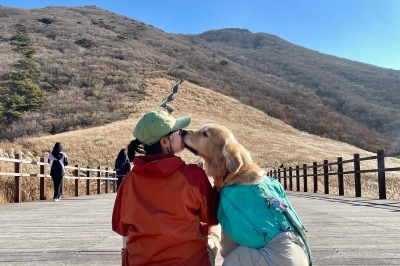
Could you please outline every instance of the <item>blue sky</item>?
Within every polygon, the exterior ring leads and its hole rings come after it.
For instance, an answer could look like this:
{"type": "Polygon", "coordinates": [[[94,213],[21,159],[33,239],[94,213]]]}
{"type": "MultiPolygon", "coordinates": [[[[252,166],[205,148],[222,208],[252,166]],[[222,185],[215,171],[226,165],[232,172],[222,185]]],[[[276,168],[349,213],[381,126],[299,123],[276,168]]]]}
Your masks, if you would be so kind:
{"type": "Polygon", "coordinates": [[[196,34],[209,30],[227,28],[240,28],[247,29],[254,33],[261,32],[272,34],[295,44],[324,53],[382,67],[400,70],[400,0],[240,0],[140,0],[112,0],[100,0],[96,1],[84,0],[0,0],[0,5],[24,8],[36,8],[50,6],[74,6],[95,5],[103,9],[127,16],[158,28],[168,33],[196,34]]]}

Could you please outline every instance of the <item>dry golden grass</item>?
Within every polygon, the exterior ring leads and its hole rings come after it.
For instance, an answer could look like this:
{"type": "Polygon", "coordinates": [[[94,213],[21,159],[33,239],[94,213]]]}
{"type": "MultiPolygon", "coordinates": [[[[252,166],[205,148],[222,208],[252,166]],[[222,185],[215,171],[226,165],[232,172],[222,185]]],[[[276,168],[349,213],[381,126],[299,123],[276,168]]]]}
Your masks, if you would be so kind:
{"type": "MultiPolygon", "coordinates": [[[[170,106],[174,109],[173,115],[177,117],[188,115],[192,117],[192,124],[188,127],[196,129],[208,123],[218,123],[227,127],[234,133],[241,144],[250,151],[255,162],[268,171],[276,168],[282,163],[286,167],[306,164],[310,165],[314,161],[321,164],[325,158],[331,162],[342,156],[344,160],[352,159],[354,153],[359,153],[361,157],[366,157],[374,154],[348,144],[312,135],[295,129],[279,120],[269,117],[264,113],[249,106],[244,105],[237,100],[184,81],[179,87],[179,92],[174,95],[174,100],[170,106]]],[[[0,158],[2,153],[14,154],[9,150],[13,148],[22,151],[28,159],[30,154],[32,159],[38,160],[42,156],[46,157],[56,141],[64,143],[64,151],[68,154],[71,166],[75,165],[95,167],[99,165],[113,167],[115,158],[121,148],[125,148],[133,137],[131,132],[137,120],[148,111],[159,109],[159,105],[170,91],[176,80],[158,78],[147,80],[145,89],[147,95],[144,100],[128,109],[131,114],[129,119],[98,127],[72,131],[60,134],[22,140],[17,143],[10,144],[0,143],[0,158]]],[[[369,174],[363,181],[363,196],[376,196],[377,187],[376,183],[377,175],[369,174]]],[[[388,197],[399,199],[398,184],[393,174],[387,174],[388,184],[388,197]]],[[[187,162],[194,162],[199,159],[189,152],[185,151],[179,155],[187,162]]],[[[371,169],[376,168],[376,160],[362,162],[361,169],[371,169]]],[[[354,189],[349,186],[353,183],[352,177],[345,177],[346,193],[350,195],[354,189]]],[[[386,159],[386,167],[398,167],[400,164],[398,159],[386,159]]],[[[319,178],[319,193],[323,193],[323,178],[319,178]]],[[[6,198],[3,185],[0,180],[1,197],[6,198]]],[[[331,190],[333,194],[336,187],[335,181],[331,181],[331,190]]],[[[345,169],[352,170],[352,165],[345,165],[345,169]]],[[[308,184],[312,185],[312,179],[309,179],[308,184]]],[[[312,191],[310,186],[308,191],[312,191]]]]}

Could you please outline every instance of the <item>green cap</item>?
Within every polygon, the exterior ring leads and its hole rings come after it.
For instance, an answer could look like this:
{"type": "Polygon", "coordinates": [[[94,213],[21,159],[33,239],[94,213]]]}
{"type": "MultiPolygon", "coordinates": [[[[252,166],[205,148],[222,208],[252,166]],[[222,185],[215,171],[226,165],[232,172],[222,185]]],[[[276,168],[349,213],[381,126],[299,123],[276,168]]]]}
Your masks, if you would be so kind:
{"type": "Polygon", "coordinates": [[[164,136],[171,132],[187,127],[191,122],[191,117],[187,116],[175,119],[172,115],[164,111],[157,110],[148,113],[143,116],[138,122],[133,131],[133,136],[139,140],[142,143],[149,145],[153,144],[160,140],[164,136]]]}

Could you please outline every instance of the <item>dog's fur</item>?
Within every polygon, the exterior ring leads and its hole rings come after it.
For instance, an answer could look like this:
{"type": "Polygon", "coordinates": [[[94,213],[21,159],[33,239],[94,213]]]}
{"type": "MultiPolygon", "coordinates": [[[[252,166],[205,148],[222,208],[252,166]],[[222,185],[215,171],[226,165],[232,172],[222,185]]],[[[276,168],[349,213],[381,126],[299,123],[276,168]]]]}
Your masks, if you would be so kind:
{"type": "MultiPolygon", "coordinates": [[[[231,131],[221,125],[215,124],[209,124],[196,131],[186,129],[183,133],[183,139],[186,144],[187,148],[197,155],[201,156],[205,162],[205,170],[207,175],[213,178],[216,186],[219,190],[223,187],[235,184],[248,184],[250,185],[259,183],[263,181],[265,173],[260,167],[253,162],[249,152],[238,142],[231,131]],[[227,179],[224,181],[224,176],[227,179]]],[[[221,254],[224,258],[238,245],[226,234],[222,230],[222,237],[221,245],[222,247],[221,254]]]]}
{"type": "Polygon", "coordinates": [[[183,134],[183,139],[187,146],[193,153],[202,157],[205,162],[206,175],[213,177],[215,183],[218,189],[221,189],[223,186],[227,186],[238,183],[243,184],[252,184],[260,182],[265,175],[265,172],[253,162],[249,152],[239,143],[237,141],[232,132],[225,127],[217,124],[209,124],[196,131],[190,130],[185,130],[183,134]],[[231,179],[224,183],[222,179],[227,170],[232,174],[236,174],[231,179]]]}

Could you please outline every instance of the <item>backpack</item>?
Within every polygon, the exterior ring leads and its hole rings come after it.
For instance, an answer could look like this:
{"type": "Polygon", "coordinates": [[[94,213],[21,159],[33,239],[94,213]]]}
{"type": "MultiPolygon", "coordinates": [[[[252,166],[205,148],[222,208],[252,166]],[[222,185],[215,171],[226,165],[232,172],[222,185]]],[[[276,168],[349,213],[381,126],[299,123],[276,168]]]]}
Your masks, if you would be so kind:
{"type": "Polygon", "coordinates": [[[62,164],[59,161],[64,159],[64,156],[61,156],[63,157],[59,160],[54,160],[52,164],[50,172],[50,176],[55,177],[53,176],[59,177],[63,177],[65,174],[64,168],[62,164]]]}
{"type": "Polygon", "coordinates": [[[115,169],[118,176],[122,176],[126,175],[128,171],[127,172],[126,165],[126,161],[122,161],[118,160],[115,163],[115,169]]]}

